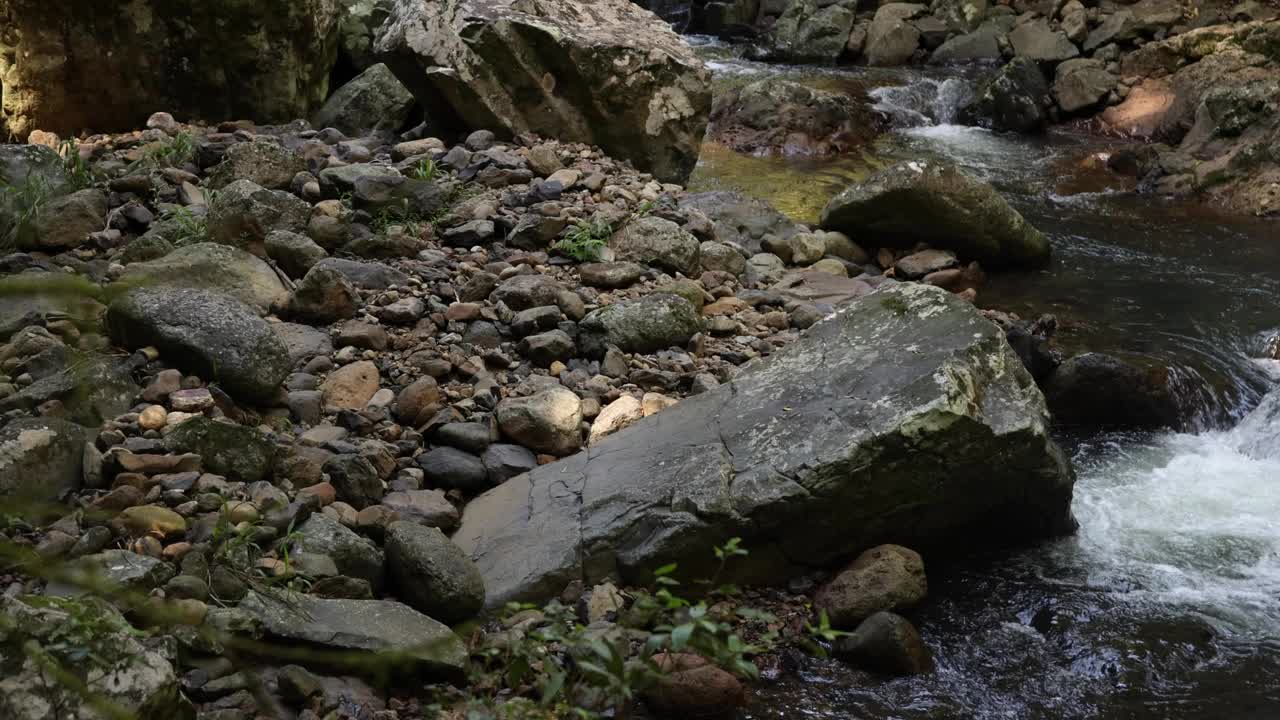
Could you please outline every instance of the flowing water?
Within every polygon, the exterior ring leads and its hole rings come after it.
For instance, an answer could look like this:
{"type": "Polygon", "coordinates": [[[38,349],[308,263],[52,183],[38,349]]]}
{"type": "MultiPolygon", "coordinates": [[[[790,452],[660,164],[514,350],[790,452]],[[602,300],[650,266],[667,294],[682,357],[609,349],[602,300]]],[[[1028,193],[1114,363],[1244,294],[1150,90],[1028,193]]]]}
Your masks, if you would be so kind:
{"type": "Polygon", "coordinates": [[[762,689],[749,717],[757,720],[789,718],[1245,719],[1280,718],[1280,391],[1280,363],[1255,359],[1280,323],[1280,227],[1270,223],[1217,216],[1204,207],[1134,193],[1132,186],[1102,170],[1096,156],[1116,149],[1117,142],[1066,134],[1024,139],[951,124],[980,72],[790,68],[739,60],[730,48],[699,41],[721,85],[779,74],[819,87],[864,89],[892,119],[895,129],[863,154],[831,159],[744,158],[709,144],[691,184],[698,189],[734,187],[769,199],[800,221],[812,221],[833,193],[890,162],[907,157],[946,157],[997,186],[1053,243],[1055,259],[1044,271],[994,275],[979,303],[1031,316],[1050,311],[1060,319],[1059,344],[1066,352],[1089,349],[1157,359],[1172,366],[1187,405],[1197,411],[1193,432],[1061,436],[1079,472],[1074,509],[1081,526],[1078,535],[1031,549],[1000,553],[982,552],[930,570],[931,600],[911,614],[935,655],[936,672],[917,678],[886,679],[831,662],[810,663],[801,673],[762,689]]]}

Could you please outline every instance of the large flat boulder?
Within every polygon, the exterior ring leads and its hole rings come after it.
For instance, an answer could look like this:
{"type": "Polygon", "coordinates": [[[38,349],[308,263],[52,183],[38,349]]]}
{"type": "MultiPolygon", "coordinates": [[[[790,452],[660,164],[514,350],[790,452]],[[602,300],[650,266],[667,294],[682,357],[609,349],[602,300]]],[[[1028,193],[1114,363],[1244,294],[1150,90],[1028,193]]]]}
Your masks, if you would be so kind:
{"type": "Polygon", "coordinates": [[[205,2],[138,0],[131,2],[0,0],[0,77],[4,78],[3,111],[11,131],[23,139],[34,128],[70,134],[88,128],[100,131],[128,130],[141,126],[152,112],[165,110],[184,120],[199,118],[214,120],[250,117],[259,122],[284,122],[308,115],[327,95],[329,75],[336,58],[341,4],[330,0],[212,0],[205,2]]]}
{"type": "Polygon", "coordinates": [[[107,331],[113,341],[121,346],[133,349],[148,346],[156,346],[168,362],[187,372],[218,382],[229,393],[246,402],[267,405],[292,367],[287,349],[268,324],[249,307],[229,295],[198,289],[143,288],[131,291],[111,303],[106,318],[107,331]]]}
{"type": "Polygon", "coordinates": [[[183,246],[155,260],[129,264],[120,281],[139,287],[151,288],[158,287],[198,288],[219,291],[232,296],[264,313],[287,299],[288,293],[279,276],[266,261],[244,250],[211,242],[183,246]]]}
{"type": "Polygon", "coordinates": [[[1045,401],[999,329],[966,303],[935,287],[902,283],[871,294],[810,329],[805,338],[748,369],[731,382],[643,420],[592,445],[590,450],[510,480],[469,503],[454,541],[474,559],[484,578],[489,606],[556,596],[573,579],[593,583],[611,577],[630,583],[648,583],[654,568],[678,561],[682,577],[698,577],[716,544],[739,535],[752,554],[735,565],[738,581],[777,582],[888,542],[926,549],[979,541],[1014,542],[1071,532],[1075,526],[1070,507],[1074,474],[1049,434],[1045,401]]]}
{"type": "Polygon", "coordinates": [[[593,143],[665,181],[680,182],[687,178],[696,163],[711,104],[710,73],[685,42],[654,14],[626,0],[396,0],[390,19],[380,29],[374,44],[377,55],[438,122],[461,128],[532,132],[565,140],[593,143]]]}
{"type": "Polygon", "coordinates": [[[909,248],[923,241],[936,248],[954,250],[966,260],[976,260],[993,267],[1042,266],[1050,260],[1050,246],[1046,237],[1033,227],[990,185],[968,175],[950,163],[932,160],[901,162],[877,173],[863,182],[852,185],[832,199],[822,213],[821,224],[823,229],[842,232],[852,237],[873,239],[885,246],[909,248]]]}

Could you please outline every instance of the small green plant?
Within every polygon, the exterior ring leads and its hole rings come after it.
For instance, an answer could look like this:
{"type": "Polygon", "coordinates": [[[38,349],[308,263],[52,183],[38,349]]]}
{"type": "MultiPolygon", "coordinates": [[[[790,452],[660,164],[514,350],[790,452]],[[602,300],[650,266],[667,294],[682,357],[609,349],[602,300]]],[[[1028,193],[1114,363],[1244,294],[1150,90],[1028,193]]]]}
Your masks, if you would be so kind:
{"type": "Polygon", "coordinates": [[[602,218],[597,217],[590,221],[580,220],[552,245],[554,249],[578,262],[593,262],[599,260],[602,251],[607,245],[609,239],[613,234],[613,226],[602,218]]]}
{"type": "Polygon", "coordinates": [[[66,140],[61,143],[58,152],[63,157],[64,171],[72,192],[78,191],[92,186],[95,180],[88,163],[81,155],[78,142],[74,140],[66,140]]]}
{"type": "Polygon", "coordinates": [[[208,234],[207,219],[205,215],[193,213],[189,208],[181,207],[173,211],[172,219],[175,226],[171,240],[176,247],[204,242],[208,241],[208,234]]]}
{"type": "Polygon", "coordinates": [[[0,187],[0,208],[7,208],[10,215],[7,226],[0,226],[0,248],[10,250],[34,240],[39,219],[51,195],[50,187],[43,176],[32,174],[20,183],[0,187]]]}
{"type": "Polygon", "coordinates": [[[385,234],[390,227],[398,225],[404,227],[407,232],[412,235],[418,234],[421,225],[424,221],[420,215],[409,203],[407,199],[400,203],[382,207],[374,216],[371,226],[374,231],[379,234],[385,234]]]}
{"type": "Polygon", "coordinates": [[[409,175],[412,179],[423,181],[434,181],[438,173],[438,169],[434,161],[428,157],[421,160],[410,170],[409,175]]]}
{"type": "Polygon", "coordinates": [[[191,134],[187,132],[179,132],[168,141],[157,144],[145,150],[140,158],[130,166],[130,170],[141,168],[163,169],[169,167],[177,167],[194,159],[195,151],[195,143],[191,134]]]}
{"type": "Polygon", "coordinates": [[[845,631],[838,630],[831,627],[829,616],[825,610],[820,610],[817,625],[807,622],[803,625],[809,641],[805,645],[808,650],[817,657],[824,658],[828,656],[825,646],[851,634],[845,631]]]}
{"type": "Polygon", "coordinates": [[[910,306],[902,298],[895,296],[888,296],[881,300],[882,306],[894,313],[900,315],[907,314],[910,310],[910,306]]]}

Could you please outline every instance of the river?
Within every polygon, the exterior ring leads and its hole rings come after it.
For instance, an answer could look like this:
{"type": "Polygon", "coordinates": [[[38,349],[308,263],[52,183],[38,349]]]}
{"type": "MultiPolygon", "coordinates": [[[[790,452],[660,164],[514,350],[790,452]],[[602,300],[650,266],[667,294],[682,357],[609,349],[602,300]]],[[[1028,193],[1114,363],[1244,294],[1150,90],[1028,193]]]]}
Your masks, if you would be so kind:
{"type": "Polygon", "coordinates": [[[1201,205],[1136,193],[1126,182],[1097,169],[1095,155],[1114,151],[1122,142],[1060,131],[1036,138],[1008,136],[951,124],[956,106],[974,86],[983,70],[782,67],[740,60],[732,47],[694,37],[721,85],[780,74],[821,88],[863,87],[893,119],[894,130],[862,154],[821,160],[742,157],[709,144],[690,184],[695,189],[736,188],[767,199],[798,220],[812,222],[828,198],[848,184],[899,158],[946,157],[996,185],[1053,243],[1054,261],[1042,272],[996,274],[980,294],[978,303],[1032,317],[1048,311],[1060,318],[1059,347],[1068,352],[1090,349],[1169,363],[1192,422],[1184,432],[1060,435],[1079,472],[1073,507],[1081,527],[1074,537],[1017,552],[975,552],[929,571],[930,600],[910,614],[935,655],[936,671],[922,677],[890,679],[822,660],[759,690],[748,719],[881,719],[1280,719],[1280,393],[1275,393],[1280,363],[1256,359],[1280,323],[1280,237],[1275,223],[1219,216],[1201,205]]]}

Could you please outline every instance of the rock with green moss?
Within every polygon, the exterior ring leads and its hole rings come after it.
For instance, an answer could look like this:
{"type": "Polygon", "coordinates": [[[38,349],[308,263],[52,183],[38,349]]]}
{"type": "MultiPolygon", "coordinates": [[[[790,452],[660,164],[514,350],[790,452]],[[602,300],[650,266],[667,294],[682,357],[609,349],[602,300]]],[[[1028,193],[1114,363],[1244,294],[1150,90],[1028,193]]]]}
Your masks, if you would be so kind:
{"type": "Polygon", "coordinates": [[[20,138],[37,128],[67,135],[89,127],[99,132],[141,128],[151,113],[165,109],[180,119],[249,117],[261,123],[282,123],[308,115],[327,97],[329,76],[336,60],[341,9],[335,0],[139,0],[127,3],[102,3],[85,0],[42,2],[35,0],[0,1],[0,24],[6,31],[0,41],[0,77],[4,77],[3,111],[11,132],[20,138]],[[92,82],[67,82],[68,78],[92,78],[92,82]]]}
{"type": "Polygon", "coordinates": [[[966,174],[950,163],[935,160],[898,163],[847,189],[831,200],[822,213],[821,227],[890,247],[911,248],[922,241],[936,248],[953,250],[965,260],[976,260],[991,267],[1039,267],[1050,260],[1050,246],[1047,238],[1032,226],[991,186],[966,174]]]}
{"type": "Polygon", "coordinates": [[[259,257],[266,257],[265,240],[271,232],[284,231],[300,233],[306,230],[312,209],[306,202],[287,192],[265,188],[249,180],[237,180],[230,183],[216,195],[209,209],[207,220],[208,236],[210,241],[246,250],[259,257]]]}
{"type": "Polygon", "coordinates": [[[108,603],[87,599],[67,600],[40,597],[18,598],[4,596],[0,598],[0,665],[6,669],[0,681],[0,716],[12,720],[93,720],[104,717],[100,711],[104,704],[120,715],[138,720],[186,720],[195,716],[189,703],[182,698],[177,671],[161,651],[143,645],[128,622],[108,603]],[[65,677],[59,677],[56,667],[93,691],[88,698],[77,693],[65,677]]]}
{"type": "Polygon", "coordinates": [[[835,61],[845,52],[855,20],[855,12],[849,3],[832,3],[819,0],[793,0],[772,28],[772,53],[781,59],[835,61]]]}
{"type": "Polygon", "coordinates": [[[739,535],[751,554],[730,564],[734,581],[775,583],[860,553],[888,538],[922,548],[986,541],[1010,544],[1070,533],[1075,527],[1070,508],[1074,476],[1067,460],[1051,438],[1045,400],[1000,330],[966,302],[938,288],[902,282],[866,296],[809,329],[804,338],[744,370],[730,382],[687,399],[592,445],[590,450],[511,479],[468,503],[454,541],[476,562],[485,581],[488,605],[556,597],[570,581],[646,583],[656,568],[676,561],[687,578],[713,571],[712,546],[739,535]]]}
{"type": "MultiPolygon", "coordinates": [[[[0,496],[8,506],[19,509],[23,502],[53,502],[63,493],[79,489],[82,482],[82,461],[88,436],[85,428],[63,419],[53,418],[20,418],[0,428],[0,496]]],[[[34,507],[23,514],[35,513],[34,507]]]]}
{"type": "Polygon", "coordinates": [[[683,297],[668,293],[655,293],[637,299],[627,300],[592,311],[579,324],[579,346],[588,357],[602,357],[609,346],[615,346],[624,352],[646,353],[683,345],[702,329],[701,319],[693,305],[683,297]]]}
{"type": "Polygon", "coordinates": [[[264,260],[243,250],[215,243],[201,242],[178,248],[160,258],[129,265],[120,281],[141,288],[159,288],[164,287],[193,288],[220,291],[256,308],[260,314],[287,300],[288,292],[277,274],[264,260]]]}
{"type": "Polygon", "coordinates": [[[166,436],[165,445],[171,452],[199,454],[203,460],[203,468],[207,471],[245,482],[254,482],[270,478],[275,454],[273,443],[269,437],[255,428],[201,417],[196,417],[180,423],[166,436]]]}
{"type": "Polygon", "coordinates": [[[384,64],[379,63],[373,65],[334,92],[312,119],[312,125],[317,128],[333,127],[349,135],[356,136],[378,131],[398,131],[405,126],[415,102],[413,96],[384,64]]]}

